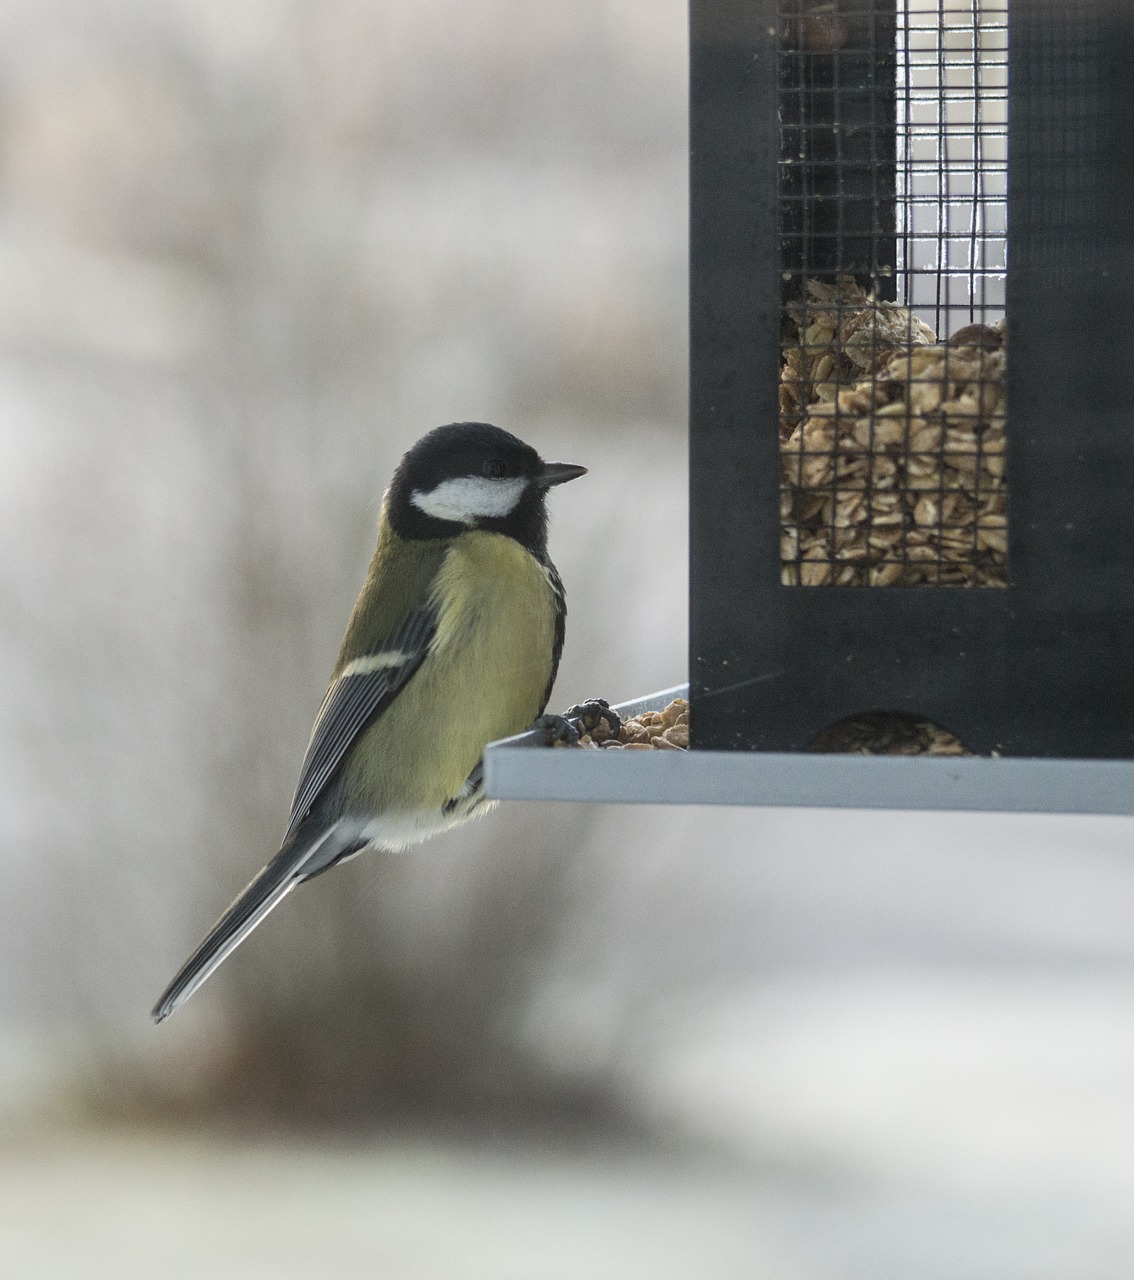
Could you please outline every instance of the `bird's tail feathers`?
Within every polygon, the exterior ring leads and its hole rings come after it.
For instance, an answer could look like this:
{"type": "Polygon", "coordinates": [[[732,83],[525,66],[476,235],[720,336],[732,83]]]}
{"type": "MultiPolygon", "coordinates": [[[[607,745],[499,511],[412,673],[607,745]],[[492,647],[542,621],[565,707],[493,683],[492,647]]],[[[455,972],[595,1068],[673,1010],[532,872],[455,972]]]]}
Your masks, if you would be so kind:
{"type": "Polygon", "coordinates": [[[312,839],[310,832],[297,831],[261,870],[217,921],[171,982],[152,1011],[153,1020],[158,1024],[191,996],[235,949],[306,875],[305,868],[310,864],[321,865],[328,856],[328,846],[337,843],[335,838],[340,823],[334,823],[312,839]]]}

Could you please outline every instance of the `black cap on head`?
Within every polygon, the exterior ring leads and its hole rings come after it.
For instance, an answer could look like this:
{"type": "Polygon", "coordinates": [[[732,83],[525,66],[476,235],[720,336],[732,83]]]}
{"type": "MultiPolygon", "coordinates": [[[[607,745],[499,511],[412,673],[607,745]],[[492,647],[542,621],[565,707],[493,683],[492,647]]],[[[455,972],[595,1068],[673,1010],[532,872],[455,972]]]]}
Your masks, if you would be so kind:
{"type": "Polygon", "coordinates": [[[490,424],[469,422],[438,427],[423,437],[406,453],[396,471],[387,494],[387,513],[398,535],[411,539],[450,537],[474,528],[500,532],[516,539],[540,556],[545,555],[547,518],[544,502],[547,488],[585,474],[585,468],[567,464],[545,463],[536,450],[510,433],[490,424]]]}

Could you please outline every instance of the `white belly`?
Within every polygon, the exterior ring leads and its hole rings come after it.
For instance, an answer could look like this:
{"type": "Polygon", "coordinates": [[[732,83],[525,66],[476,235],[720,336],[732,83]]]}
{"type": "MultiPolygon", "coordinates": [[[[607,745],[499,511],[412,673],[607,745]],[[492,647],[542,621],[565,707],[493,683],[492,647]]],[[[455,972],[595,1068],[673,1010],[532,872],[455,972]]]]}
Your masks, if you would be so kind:
{"type": "Polygon", "coordinates": [[[464,804],[448,812],[441,810],[413,813],[388,813],[370,820],[363,829],[362,836],[367,842],[367,848],[391,850],[400,850],[421,842],[469,819],[487,812],[496,802],[484,798],[481,792],[464,804]]]}

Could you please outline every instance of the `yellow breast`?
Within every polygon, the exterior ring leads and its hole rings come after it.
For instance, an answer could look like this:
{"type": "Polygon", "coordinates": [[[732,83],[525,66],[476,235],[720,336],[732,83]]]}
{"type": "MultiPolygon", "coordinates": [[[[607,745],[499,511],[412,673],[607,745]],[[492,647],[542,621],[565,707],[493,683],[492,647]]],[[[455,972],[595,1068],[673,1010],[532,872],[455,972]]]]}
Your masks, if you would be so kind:
{"type": "Polygon", "coordinates": [[[538,714],[551,671],[556,617],[555,595],[546,569],[513,538],[478,530],[455,538],[436,577],[434,594],[439,610],[435,641],[430,655],[366,736],[373,739],[360,752],[369,758],[368,779],[376,808],[386,809],[390,795],[399,797],[399,808],[437,809],[460,790],[489,741],[523,731],[538,714]]]}

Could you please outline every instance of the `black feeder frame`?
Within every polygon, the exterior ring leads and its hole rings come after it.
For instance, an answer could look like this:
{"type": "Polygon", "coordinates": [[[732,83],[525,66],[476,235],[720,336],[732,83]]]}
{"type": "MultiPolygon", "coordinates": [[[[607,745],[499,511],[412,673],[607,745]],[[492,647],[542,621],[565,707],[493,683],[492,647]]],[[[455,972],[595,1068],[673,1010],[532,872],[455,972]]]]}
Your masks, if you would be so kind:
{"type": "MultiPolygon", "coordinates": [[[[491,794],[531,798],[1134,812],[1134,233],[1134,13],[1127,0],[691,0],[690,752],[527,751],[523,738],[490,747],[485,767],[491,794]],[[839,547],[839,502],[863,505],[863,495],[807,493],[810,526],[793,530],[780,398],[793,304],[801,336],[820,304],[800,300],[820,288],[862,298],[928,320],[938,342],[998,319],[1006,364],[1003,477],[998,536],[980,532],[987,494],[955,495],[949,503],[980,508],[967,527],[975,552],[969,578],[943,574],[939,547],[964,541],[959,532],[929,531],[930,580],[912,508],[899,507],[900,536],[863,538],[855,586],[836,549],[812,571],[799,543],[839,547]],[[807,752],[825,730],[866,713],[890,713],[943,727],[973,755],[947,759],[837,756],[807,752]],[[928,150],[918,150],[918,77],[936,73],[928,150]],[[1006,540],[1004,579],[991,586],[976,548],[987,538],[1006,540]],[[881,571],[902,583],[870,586],[881,571]]],[[[849,381],[834,385],[825,410],[837,432],[849,381]]],[[[890,468],[912,461],[908,432],[890,468]]],[[[831,444],[830,485],[845,464],[831,444]]],[[[946,484],[938,479],[928,508],[940,509],[946,484]]],[[[836,328],[852,304],[836,296],[836,328]]]]}

